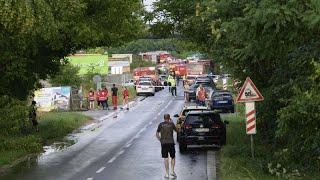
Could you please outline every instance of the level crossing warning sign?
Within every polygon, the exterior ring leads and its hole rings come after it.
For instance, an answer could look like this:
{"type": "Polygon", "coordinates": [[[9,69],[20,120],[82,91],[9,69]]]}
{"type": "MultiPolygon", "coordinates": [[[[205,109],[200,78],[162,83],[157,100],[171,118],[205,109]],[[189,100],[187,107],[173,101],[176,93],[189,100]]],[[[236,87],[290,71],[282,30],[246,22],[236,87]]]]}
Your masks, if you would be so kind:
{"type": "Polygon", "coordinates": [[[264,100],[264,98],[259,91],[255,85],[249,77],[247,77],[245,82],[244,83],[236,100],[238,102],[249,102],[260,101],[264,100]]]}
{"type": "Polygon", "coordinates": [[[246,132],[249,136],[250,134],[251,144],[251,148],[252,158],[254,158],[254,156],[253,135],[257,133],[256,128],[256,118],[255,101],[260,101],[264,100],[264,98],[255,85],[249,77],[247,77],[237,97],[236,102],[245,102],[246,112],[245,116],[246,124],[246,132]]]}

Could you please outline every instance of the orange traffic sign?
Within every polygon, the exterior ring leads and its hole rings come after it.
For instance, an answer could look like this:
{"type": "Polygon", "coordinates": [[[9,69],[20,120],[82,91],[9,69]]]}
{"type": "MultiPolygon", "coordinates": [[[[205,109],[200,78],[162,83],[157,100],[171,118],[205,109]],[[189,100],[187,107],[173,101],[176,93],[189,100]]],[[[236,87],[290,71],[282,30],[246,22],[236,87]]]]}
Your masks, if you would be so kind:
{"type": "Polygon", "coordinates": [[[240,91],[240,92],[237,97],[236,101],[239,102],[249,102],[260,101],[264,100],[264,98],[259,91],[255,85],[249,77],[247,77],[246,80],[243,85],[240,91]]]}

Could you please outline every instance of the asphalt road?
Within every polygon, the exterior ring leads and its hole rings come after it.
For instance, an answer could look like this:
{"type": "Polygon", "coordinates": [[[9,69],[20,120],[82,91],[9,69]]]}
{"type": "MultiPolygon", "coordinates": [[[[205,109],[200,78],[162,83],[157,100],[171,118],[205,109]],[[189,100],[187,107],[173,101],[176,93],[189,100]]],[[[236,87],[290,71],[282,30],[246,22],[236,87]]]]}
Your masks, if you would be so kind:
{"type": "MultiPolygon", "coordinates": [[[[152,180],[164,179],[164,169],[159,140],[156,139],[155,134],[158,124],[163,121],[163,115],[168,112],[172,116],[180,111],[184,103],[181,91],[178,97],[173,97],[169,94],[167,89],[157,93],[154,97],[149,97],[138,103],[129,111],[122,112],[117,113],[116,119],[113,115],[104,119],[95,131],[85,131],[76,135],[79,138],[77,143],[67,148],[42,155],[34,163],[16,169],[9,174],[0,178],[1,179],[29,179],[35,180],[39,179],[58,180],[62,179],[87,180],[141,180],[145,179],[152,180]]],[[[186,180],[205,180],[209,178],[216,177],[216,168],[217,152],[210,149],[195,148],[183,154],[179,152],[178,144],[176,144],[176,167],[177,179],[186,180]]],[[[95,117],[107,115],[98,112],[94,114],[95,117]]]]}

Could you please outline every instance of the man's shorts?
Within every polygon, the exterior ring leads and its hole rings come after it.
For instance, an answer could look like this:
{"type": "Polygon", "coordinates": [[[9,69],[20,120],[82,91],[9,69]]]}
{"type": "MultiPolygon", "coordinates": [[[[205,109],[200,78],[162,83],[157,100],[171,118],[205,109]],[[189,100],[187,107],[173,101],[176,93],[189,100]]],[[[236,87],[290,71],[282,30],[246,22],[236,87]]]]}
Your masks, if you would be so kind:
{"type": "Polygon", "coordinates": [[[168,158],[168,155],[169,153],[171,158],[175,158],[175,149],[174,144],[161,144],[161,148],[162,158],[168,158]]]}

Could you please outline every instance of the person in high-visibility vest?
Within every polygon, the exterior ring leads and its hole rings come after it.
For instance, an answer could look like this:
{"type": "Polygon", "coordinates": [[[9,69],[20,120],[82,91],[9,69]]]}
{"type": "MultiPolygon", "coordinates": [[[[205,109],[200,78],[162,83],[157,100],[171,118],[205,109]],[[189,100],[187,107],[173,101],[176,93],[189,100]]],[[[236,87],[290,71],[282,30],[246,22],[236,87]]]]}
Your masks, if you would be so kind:
{"type": "Polygon", "coordinates": [[[105,102],[104,100],[105,109],[109,110],[108,99],[108,98],[109,95],[108,90],[106,86],[103,90],[103,91],[105,95],[105,102]]]}
{"type": "Polygon", "coordinates": [[[168,79],[168,80],[171,85],[171,92],[172,96],[177,96],[176,82],[174,78],[172,78],[168,79]]]}
{"type": "Polygon", "coordinates": [[[123,87],[123,93],[122,91],[123,97],[123,109],[125,109],[129,110],[129,104],[128,106],[129,96],[129,92],[127,88],[128,87],[123,87]]]}
{"type": "Polygon", "coordinates": [[[91,88],[88,95],[89,101],[89,109],[91,110],[95,109],[94,108],[95,94],[93,90],[91,88]]]}
{"type": "Polygon", "coordinates": [[[107,105],[106,106],[107,95],[107,91],[106,93],[105,89],[101,90],[100,93],[99,100],[102,106],[103,111],[105,109],[107,105]]]}
{"type": "Polygon", "coordinates": [[[198,98],[197,96],[198,102],[198,104],[201,106],[205,106],[206,91],[201,85],[199,92],[198,93],[198,98]]]}
{"type": "Polygon", "coordinates": [[[96,93],[96,98],[98,109],[99,109],[102,104],[101,101],[101,89],[99,89],[96,93]]]}

